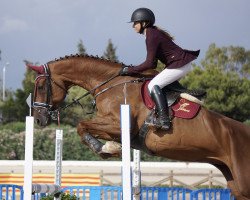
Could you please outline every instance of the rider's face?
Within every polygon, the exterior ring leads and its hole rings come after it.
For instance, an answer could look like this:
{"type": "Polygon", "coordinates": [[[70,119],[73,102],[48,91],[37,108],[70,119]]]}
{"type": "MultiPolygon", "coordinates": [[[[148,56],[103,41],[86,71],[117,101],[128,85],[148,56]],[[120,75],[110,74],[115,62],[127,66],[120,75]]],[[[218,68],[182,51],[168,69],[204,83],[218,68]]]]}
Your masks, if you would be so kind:
{"type": "Polygon", "coordinates": [[[141,28],[141,23],[139,22],[134,22],[133,27],[135,31],[135,32],[139,33],[141,28]]]}

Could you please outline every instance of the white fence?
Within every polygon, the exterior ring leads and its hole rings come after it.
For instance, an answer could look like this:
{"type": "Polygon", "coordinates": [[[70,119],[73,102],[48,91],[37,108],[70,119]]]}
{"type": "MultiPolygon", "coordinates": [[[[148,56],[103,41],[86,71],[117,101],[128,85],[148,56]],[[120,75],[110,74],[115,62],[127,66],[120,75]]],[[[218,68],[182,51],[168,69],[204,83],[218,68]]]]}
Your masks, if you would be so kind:
{"type": "MultiPolygon", "coordinates": [[[[226,188],[226,181],[221,172],[213,166],[208,164],[200,163],[169,162],[140,162],[141,170],[141,177],[142,185],[147,186],[169,185],[170,186],[183,185],[189,188],[197,188],[198,185],[203,184],[211,187],[213,185],[219,185],[226,188]]],[[[75,174],[79,173],[86,174],[100,174],[101,181],[103,185],[121,185],[121,169],[122,163],[119,161],[62,161],[62,174],[75,174]]],[[[24,165],[24,161],[14,161],[8,160],[6,161],[0,161],[0,173],[14,173],[18,174],[23,173],[24,165]]],[[[54,174],[55,161],[33,161],[33,173],[36,174],[42,173],[40,174],[54,174]]],[[[130,164],[133,166],[133,163],[130,164]]]]}

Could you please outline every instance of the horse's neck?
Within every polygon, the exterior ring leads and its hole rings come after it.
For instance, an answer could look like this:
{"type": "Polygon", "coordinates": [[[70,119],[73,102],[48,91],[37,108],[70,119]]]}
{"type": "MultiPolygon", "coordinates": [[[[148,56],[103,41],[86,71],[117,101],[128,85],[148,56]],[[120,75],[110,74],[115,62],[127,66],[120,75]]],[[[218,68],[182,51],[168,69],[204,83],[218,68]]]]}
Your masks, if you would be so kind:
{"type": "Polygon", "coordinates": [[[98,85],[107,80],[112,76],[117,73],[119,69],[116,64],[109,62],[102,62],[97,59],[89,59],[85,61],[83,60],[70,60],[70,59],[60,63],[56,63],[53,67],[53,71],[60,76],[65,85],[69,87],[76,85],[81,87],[89,91],[98,85]]]}

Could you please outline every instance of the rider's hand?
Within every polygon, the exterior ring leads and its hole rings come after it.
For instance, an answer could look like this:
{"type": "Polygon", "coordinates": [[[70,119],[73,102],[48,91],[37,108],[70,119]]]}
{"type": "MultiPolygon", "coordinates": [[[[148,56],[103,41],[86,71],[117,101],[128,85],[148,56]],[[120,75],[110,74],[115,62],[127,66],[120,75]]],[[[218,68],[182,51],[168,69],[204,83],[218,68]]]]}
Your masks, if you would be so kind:
{"type": "Polygon", "coordinates": [[[123,66],[119,73],[120,76],[125,76],[129,75],[129,70],[128,72],[129,68],[128,66],[124,66],[124,68],[123,66]]]}

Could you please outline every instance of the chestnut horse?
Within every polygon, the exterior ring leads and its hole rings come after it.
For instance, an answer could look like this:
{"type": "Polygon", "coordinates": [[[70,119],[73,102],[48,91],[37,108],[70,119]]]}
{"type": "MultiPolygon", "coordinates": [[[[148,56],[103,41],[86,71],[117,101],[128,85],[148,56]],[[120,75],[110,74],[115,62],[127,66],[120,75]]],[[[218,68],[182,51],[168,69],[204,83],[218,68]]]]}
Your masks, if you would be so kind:
{"type": "MultiPolygon", "coordinates": [[[[27,66],[39,73],[38,74],[35,85],[33,103],[33,112],[36,122],[42,126],[46,126],[50,117],[56,118],[56,112],[60,110],[60,103],[62,103],[70,87],[76,85],[88,90],[88,94],[95,96],[97,112],[95,118],[89,120],[78,122],[77,131],[83,143],[87,144],[93,151],[103,157],[116,156],[120,153],[120,124],[120,105],[124,103],[125,98],[131,109],[131,138],[137,135],[140,128],[143,124],[150,111],[145,107],[140,94],[142,83],[138,81],[138,77],[124,76],[118,76],[123,63],[117,63],[95,57],[87,56],[71,56],[48,62],[48,64],[41,66],[27,66]],[[106,145],[101,144],[98,139],[102,139],[108,141],[114,141],[106,145]],[[109,149],[109,146],[114,147],[114,149],[109,149]]],[[[145,144],[148,149],[153,155],[181,161],[194,162],[204,162],[209,163],[215,166],[222,172],[226,179],[229,187],[237,199],[244,200],[250,200],[250,128],[243,124],[202,107],[196,117],[188,120],[175,117],[172,122],[172,127],[168,132],[151,128],[146,135],[145,144]]]]}

